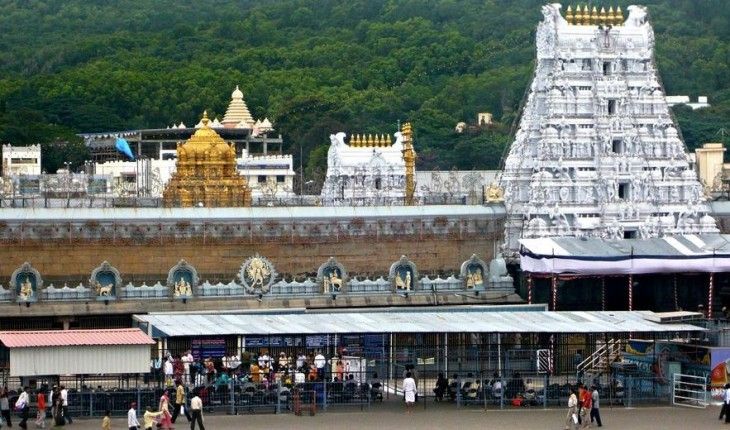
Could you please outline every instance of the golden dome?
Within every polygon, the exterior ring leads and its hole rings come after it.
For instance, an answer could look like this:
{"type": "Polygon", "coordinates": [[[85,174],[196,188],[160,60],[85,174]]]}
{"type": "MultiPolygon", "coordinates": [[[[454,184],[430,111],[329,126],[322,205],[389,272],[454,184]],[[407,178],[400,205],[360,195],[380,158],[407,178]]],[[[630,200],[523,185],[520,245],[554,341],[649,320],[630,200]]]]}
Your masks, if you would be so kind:
{"type": "Polygon", "coordinates": [[[196,131],[183,145],[183,147],[189,157],[193,157],[196,154],[202,155],[213,147],[218,147],[219,149],[223,147],[229,148],[229,145],[225,141],[215,130],[210,127],[210,120],[205,111],[201,120],[202,127],[196,130],[196,131]]]}

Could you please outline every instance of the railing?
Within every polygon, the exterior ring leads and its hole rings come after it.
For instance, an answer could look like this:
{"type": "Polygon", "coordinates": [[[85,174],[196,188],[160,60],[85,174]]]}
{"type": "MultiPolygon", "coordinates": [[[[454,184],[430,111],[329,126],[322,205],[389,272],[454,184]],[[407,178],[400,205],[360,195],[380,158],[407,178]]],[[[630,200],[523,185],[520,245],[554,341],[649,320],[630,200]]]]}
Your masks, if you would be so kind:
{"type": "Polygon", "coordinates": [[[620,354],[624,343],[620,340],[614,339],[609,339],[607,342],[601,345],[588,357],[578,364],[576,366],[576,372],[581,373],[588,371],[598,371],[602,372],[608,369],[608,367],[620,354]]]}

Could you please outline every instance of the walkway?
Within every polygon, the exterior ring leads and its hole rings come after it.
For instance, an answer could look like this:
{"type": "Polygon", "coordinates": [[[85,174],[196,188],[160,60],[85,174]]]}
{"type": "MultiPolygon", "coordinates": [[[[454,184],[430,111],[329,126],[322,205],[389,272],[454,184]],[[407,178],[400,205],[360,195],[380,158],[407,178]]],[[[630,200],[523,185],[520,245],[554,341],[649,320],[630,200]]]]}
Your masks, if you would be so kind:
{"type": "MultiPolygon", "coordinates": [[[[511,409],[485,412],[479,409],[456,409],[453,404],[436,405],[425,410],[421,407],[410,416],[405,415],[397,402],[387,402],[372,408],[369,412],[362,412],[358,409],[348,409],[336,408],[312,417],[289,414],[275,415],[212,415],[205,418],[206,430],[229,430],[245,428],[268,429],[320,428],[325,429],[344,428],[348,430],[399,429],[446,429],[450,428],[469,429],[508,429],[512,430],[563,429],[565,413],[562,409],[511,409]]],[[[620,408],[602,408],[604,427],[610,429],[684,430],[690,427],[701,428],[724,427],[717,419],[719,407],[710,407],[705,410],[665,406],[632,409],[620,408]]],[[[97,430],[100,425],[100,419],[74,421],[71,430],[97,430]]],[[[126,428],[126,420],[114,418],[112,428],[126,428]]],[[[184,418],[177,423],[177,430],[186,430],[188,425],[184,418]]]]}

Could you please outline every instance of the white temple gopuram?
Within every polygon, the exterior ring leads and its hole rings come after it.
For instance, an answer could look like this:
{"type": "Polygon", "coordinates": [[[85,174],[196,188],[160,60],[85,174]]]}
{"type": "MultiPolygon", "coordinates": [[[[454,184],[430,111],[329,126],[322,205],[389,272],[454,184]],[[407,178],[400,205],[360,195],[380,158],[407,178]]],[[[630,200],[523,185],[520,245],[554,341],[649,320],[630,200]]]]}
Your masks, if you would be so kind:
{"type": "Polygon", "coordinates": [[[575,12],[568,8],[565,18],[561,15],[561,4],[554,3],[541,8],[545,19],[537,26],[537,65],[515,138],[505,162],[500,184],[504,189],[508,218],[505,225],[505,253],[512,256],[519,248],[519,239],[562,236],[607,238],[647,238],[675,234],[718,233],[715,220],[707,214],[710,210],[695,172],[690,165],[687,151],[669,110],[654,59],[654,34],[644,7],[628,6],[628,18],[624,20],[621,10],[578,8],[575,12]]]}

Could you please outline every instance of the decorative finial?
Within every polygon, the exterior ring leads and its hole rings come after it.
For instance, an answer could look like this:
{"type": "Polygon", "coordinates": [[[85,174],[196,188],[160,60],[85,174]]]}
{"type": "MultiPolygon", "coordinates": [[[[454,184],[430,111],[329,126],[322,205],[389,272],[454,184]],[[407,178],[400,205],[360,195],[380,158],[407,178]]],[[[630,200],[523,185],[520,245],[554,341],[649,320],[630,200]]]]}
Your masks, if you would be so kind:
{"type": "Polygon", "coordinates": [[[614,20],[616,26],[620,26],[623,25],[624,20],[623,13],[620,6],[618,6],[616,10],[615,18],[615,22],[614,20]]]}
{"type": "Polygon", "coordinates": [[[203,116],[201,120],[203,127],[207,127],[209,122],[209,119],[207,115],[207,110],[205,110],[203,116]]]}
{"type": "Polygon", "coordinates": [[[390,134],[387,134],[386,137],[387,138],[386,142],[386,146],[392,146],[392,142],[390,134]]]}
{"type": "Polygon", "coordinates": [[[607,23],[607,16],[606,12],[605,7],[601,7],[599,14],[599,24],[602,25],[606,25],[607,23]]]}
{"type": "Polygon", "coordinates": [[[372,134],[368,134],[367,142],[367,146],[371,147],[374,146],[374,140],[372,134]]]}
{"type": "Polygon", "coordinates": [[[584,17],[582,9],[580,5],[577,5],[576,9],[575,24],[578,25],[582,25],[583,23],[583,17],[584,17]]]}
{"type": "Polygon", "coordinates": [[[599,19],[598,10],[596,6],[594,6],[591,13],[591,25],[598,25],[599,21],[599,19]]]}
{"type": "Polygon", "coordinates": [[[615,18],[614,11],[614,10],[612,6],[610,6],[607,15],[606,20],[606,24],[609,25],[614,25],[615,18]]]}
{"type": "Polygon", "coordinates": [[[566,11],[566,20],[567,20],[569,24],[574,24],[574,16],[571,5],[569,5],[566,11]]]}
{"type": "Polygon", "coordinates": [[[583,25],[590,25],[590,9],[588,5],[584,5],[583,14],[583,25]]]}

